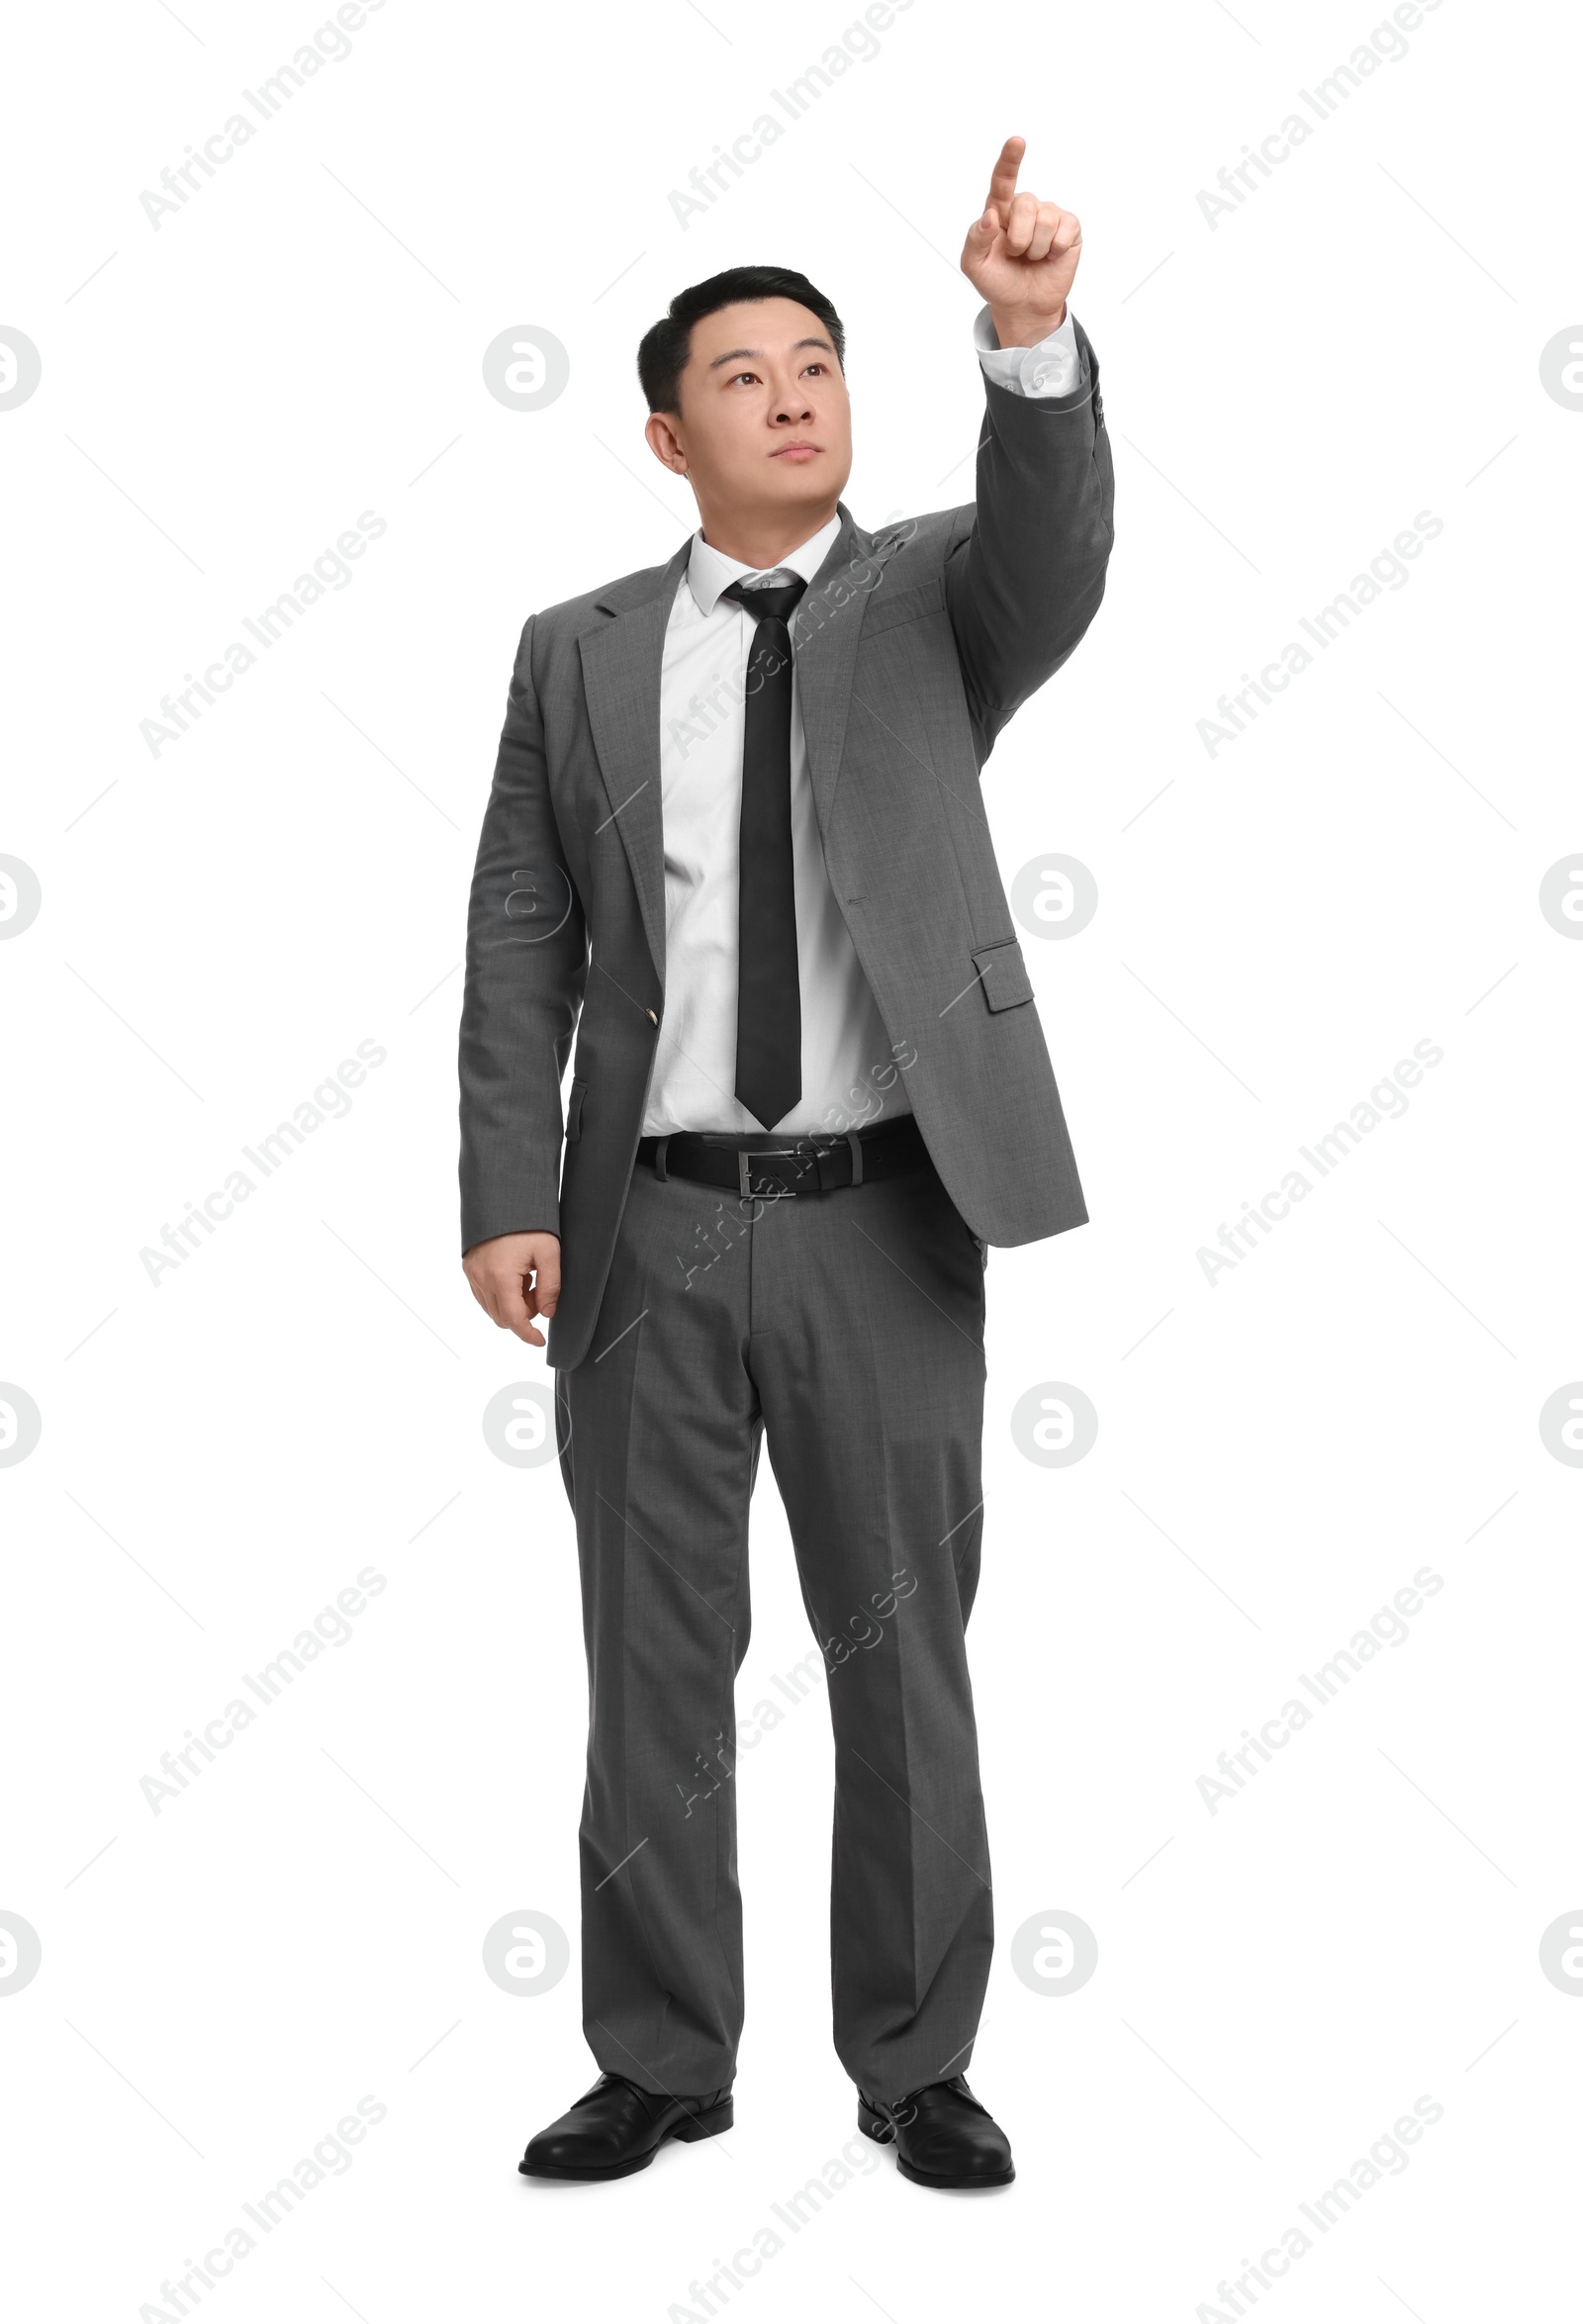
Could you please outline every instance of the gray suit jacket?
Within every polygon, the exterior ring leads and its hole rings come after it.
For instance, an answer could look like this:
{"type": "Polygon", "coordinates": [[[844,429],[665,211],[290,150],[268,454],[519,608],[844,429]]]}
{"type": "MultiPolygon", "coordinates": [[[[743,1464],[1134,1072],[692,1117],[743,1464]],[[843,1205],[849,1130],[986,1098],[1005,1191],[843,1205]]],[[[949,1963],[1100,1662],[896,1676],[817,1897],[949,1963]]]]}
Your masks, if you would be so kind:
{"type": "MultiPolygon", "coordinates": [[[[840,502],[841,530],[799,605],[793,636],[798,696],[828,874],[883,1018],[906,1067],[906,1094],[946,1189],[972,1231],[986,1243],[1015,1246],[1083,1223],[1086,1212],[1052,1069],[979,798],[978,776],[1001,727],[1076,647],[1099,605],[1112,539],[1113,475],[1094,353],[1078,325],[1082,375],[1066,398],[1022,398],[986,378],[975,502],[869,534],[840,502]]],[[[586,1357],[630,1178],[666,996],[659,699],[664,632],[691,544],[671,559],[530,617],[522,632],[473,879],[460,1043],[462,1245],[532,1229],[561,1236],[564,1285],[548,1339],[548,1362],[569,1369],[586,1357]],[[560,1087],[575,1031],[578,1045],[564,1127],[560,1087]]]]}

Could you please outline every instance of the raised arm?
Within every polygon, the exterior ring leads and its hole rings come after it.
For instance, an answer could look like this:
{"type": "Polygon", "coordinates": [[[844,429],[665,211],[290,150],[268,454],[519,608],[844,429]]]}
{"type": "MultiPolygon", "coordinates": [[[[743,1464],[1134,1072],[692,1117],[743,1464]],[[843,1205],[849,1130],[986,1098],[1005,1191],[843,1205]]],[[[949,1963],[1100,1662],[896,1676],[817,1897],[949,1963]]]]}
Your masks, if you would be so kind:
{"type": "MultiPolygon", "coordinates": [[[[1066,396],[1022,396],[986,380],[986,416],[978,453],[976,522],[946,566],[947,600],[968,693],[986,749],[1013,711],[1055,672],[1079,642],[1100,604],[1113,534],[1113,471],[1098,393],[1098,363],[1086,334],[1073,325],[1082,365],[1075,387],[1066,396]]],[[[1016,187],[1025,140],[1008,138],[993,171],[984,211],[969,230],[960,264],[984,299],[1001,347],[1037,345],[1062,325],[1081,249],[1081,230],[1076,217],[1016,187]]]]}

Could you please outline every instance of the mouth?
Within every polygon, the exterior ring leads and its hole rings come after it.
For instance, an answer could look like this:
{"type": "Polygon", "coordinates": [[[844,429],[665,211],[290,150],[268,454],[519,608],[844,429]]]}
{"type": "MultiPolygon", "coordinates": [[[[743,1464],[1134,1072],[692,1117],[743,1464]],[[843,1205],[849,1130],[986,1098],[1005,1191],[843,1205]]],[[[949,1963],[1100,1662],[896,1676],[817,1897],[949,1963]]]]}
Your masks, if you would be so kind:
{"type": "Polygon", "coordinates": [[[820,454],[820,447],[810,442],[798,440],[777,447],[770,457],[800,466],[820,454]]]}

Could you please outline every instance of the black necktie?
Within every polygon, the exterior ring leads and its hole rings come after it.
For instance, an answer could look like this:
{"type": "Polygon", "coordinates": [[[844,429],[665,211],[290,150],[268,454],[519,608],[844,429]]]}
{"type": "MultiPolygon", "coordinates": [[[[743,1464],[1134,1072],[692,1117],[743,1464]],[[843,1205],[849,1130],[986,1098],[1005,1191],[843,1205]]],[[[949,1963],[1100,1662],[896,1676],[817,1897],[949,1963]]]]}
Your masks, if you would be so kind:
{"type": "Polygon", "coordinates": [[[747,670],[740,824],[738,1011],[735,1089],[738,1099],[765,1129],[772,1129],[795,1105],[801,1093],[801,1027],[791,812],[791,729],[792,670],[789,620],[807,584],[796,578],[786,585],[750,587],[739,581],[721,593],[744,606],[758,623],[747,670]]]}

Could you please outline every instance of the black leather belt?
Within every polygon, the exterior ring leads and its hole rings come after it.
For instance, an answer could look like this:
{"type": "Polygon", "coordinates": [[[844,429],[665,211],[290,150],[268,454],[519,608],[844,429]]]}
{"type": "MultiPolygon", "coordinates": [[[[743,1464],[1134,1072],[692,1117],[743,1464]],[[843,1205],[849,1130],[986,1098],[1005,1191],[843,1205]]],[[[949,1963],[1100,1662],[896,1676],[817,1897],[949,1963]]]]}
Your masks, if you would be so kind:
{"type": "Polygon", "coordinates": [[[840,1135],[757,1133],[767,1139],[764,1145],[726,1135],[685,1133],[640,1138],[636,1158],[662,1180],[673,1176],[728,1189],[744,1197],[774,1197],[816,1193],[905,1174],[927,1164],[928,1151],[911,1115],[840,1135]]]}

